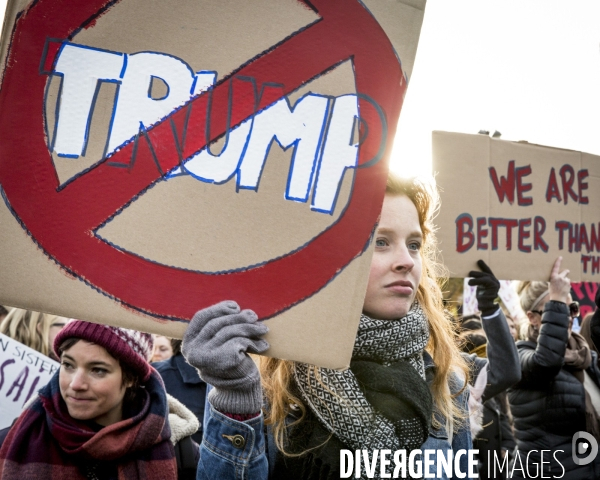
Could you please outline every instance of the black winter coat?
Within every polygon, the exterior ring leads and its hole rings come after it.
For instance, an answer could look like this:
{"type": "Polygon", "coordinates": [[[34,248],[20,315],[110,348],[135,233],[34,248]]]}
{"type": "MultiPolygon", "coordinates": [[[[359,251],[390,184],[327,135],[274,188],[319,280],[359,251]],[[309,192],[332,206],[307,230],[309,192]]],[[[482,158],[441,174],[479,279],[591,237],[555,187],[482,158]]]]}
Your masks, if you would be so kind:
{"type": "MultiPolygon", "coordinates": [[[[529,465],[531,478],[554,477],[569,480],[596,479],[600,478],[600,455],[588,465],[575,465],[572,454],[572,440],[575,433],[586,430],[585,409],[585,393],[583,385],[564,364],[564,358],[568,337],[569,317],[567,307],[563,302],[548,301],[545,306],[537,344],[529,341],[517,342],[522,372],[522,380],[509,390],[509,399],[512,413],[519,456],[525,470],[527,453],[532,452],[529,456],[529,465]],[[543,472],[535,473],[536,465],[539,469],[543,449],[543,472]]],[[[595,383],[600,385],[600,371],[597,364],[598,360],[596,354],[592,351],[592,365],[586,370],[595,383]]],[[[512,478],[530,478],[526,472],[516,469],[512,478]]]]}
{"type": "Polygon", "coordinates": [[[479,478],[482,480],[508,478],[508,475],[501,475],[499,466],[497,472],[494,469],[495,464],[503,462],[502,451],[506,450],[510,456],[516,445],[511,425],[506,410],[509,404],[504,405],[503,403],[506,392],[503,392],[495,397],[488,400],[483,404],[483,422],[484,428],[477,437],[473,439],[473,447],[479,451],[479,478]]]}

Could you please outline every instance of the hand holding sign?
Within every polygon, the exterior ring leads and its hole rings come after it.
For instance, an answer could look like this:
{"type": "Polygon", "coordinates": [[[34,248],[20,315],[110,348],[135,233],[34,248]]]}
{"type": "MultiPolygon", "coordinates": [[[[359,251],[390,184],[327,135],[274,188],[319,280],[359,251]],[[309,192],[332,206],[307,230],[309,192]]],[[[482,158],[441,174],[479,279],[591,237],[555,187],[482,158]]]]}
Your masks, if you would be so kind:
{"type": "Polygon", "coordinates": [[[551,263],[560,255],[563,259],[562,266],[568,268],[574,281],[598,281],[600,268],[600,157],[586,153],[495,139],[482,135],[470,135],[442,132],[433,132],[433,152],[434,170],[438,172],[436,180],[442,191],[442,206],[437,220],[444,262],[451,272],[451,276],[463,277],[467,275],[467,266],[481,258],[493,268],[498,278],[546,281],[551,263]],[[469,178],[468,188],[461,188],[469,178]]]}
{"type": "Polygon", "coordinates": [[[550,275],[549,284],[549,299],[567,304],[571,286],[571,282],[568,276],[570,272],[568,269],[560,270],[562,261],[562,257],[558,257],[554,264],[550,275]]]}
{"type": "Polygon", "coordinates": [[[261,337],[268,332],[268,326],[257,322],[257,315],[250,310],[241,310],[237,303],[230,301],[225,301],[205,309],[198,311],[192,320],[183,338],[182,351],[189,364],[197,368],[203,380],[215,387],[210,394],[211,403],[218,411],[239,414],[259,412],[262,404],[262,390],[257,366],[247,353],[264,353],[270,345],[261,337]]]}
{"type": "Polygon", "coordinates": [[[469,280],[469,286],[477,286],[477,297],[478,305],[484,317],[494,314],[499,307],[495,302],[495,300],[498,296],[500,288],[500,283],[486,263],[482,260],[478,260],[477,264],[481,271],[473,271],[469,272],[469,276],[474,278],[469,280]]]}
{"type": "Polygon", "coordinates": [[[21,12],[24,2],[10,3],[0,56],[5,55],[0,97],[0,194],[0,222],[6,225],[0,267],[7,269],[18,259],[24,270],[35,271],[36,263],[47,269],[34,286],[0,285],[5,304],[42,306],[48,312],[179,337],[196,311],[234,295],[236,300],[269,323],[272,355],[340,369],[348,365],[358,316],[370,257],[367,247],[381,207],[393,136],[407,85],[425,1],[373,2],[373,12],[359,0],[264,0],[180,1],[176,10],[167,2],[38,0],[21,12]],[[336,312],[336,320],[323,322],[312,311],[329,318],[328,307],[336,312]],[[198,28],[198,17],[210,28],[198,28]],[[387,31],[383,20],[394,19],[387,31]]]}

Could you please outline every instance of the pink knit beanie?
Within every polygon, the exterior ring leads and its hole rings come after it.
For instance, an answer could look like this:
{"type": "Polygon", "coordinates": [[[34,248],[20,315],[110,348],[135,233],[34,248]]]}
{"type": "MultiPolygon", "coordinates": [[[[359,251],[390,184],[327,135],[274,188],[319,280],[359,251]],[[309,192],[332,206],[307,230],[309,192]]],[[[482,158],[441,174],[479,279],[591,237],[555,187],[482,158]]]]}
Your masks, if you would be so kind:
{"type": "Polygon", "coordinates": [[[79,338],[103,347],[115,358],[142,377],[142,381],[146,381],[150,377],[151,367],[148,362],[153,350],[154,341],[151,334],[128,329],[92,323],[80,320],[72,319],[66,325],[57,335],[54,341],[54,350],[59,359],[61,354],[60,345],[69,338],[79,338]]]}

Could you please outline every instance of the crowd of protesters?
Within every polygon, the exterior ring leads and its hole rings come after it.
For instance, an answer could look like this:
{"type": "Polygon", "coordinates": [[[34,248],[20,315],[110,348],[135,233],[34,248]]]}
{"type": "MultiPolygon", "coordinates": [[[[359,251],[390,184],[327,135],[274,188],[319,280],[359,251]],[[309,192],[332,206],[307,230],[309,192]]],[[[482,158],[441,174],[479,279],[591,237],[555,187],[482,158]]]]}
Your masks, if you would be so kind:
{"type": "MultiPolygon", "coordinates": [[[[349,370],[340,371],[260,356],[270,347],[264,337],[268,330],[255,313],[237,304],[235,296],[196,313],[181,340],[15,308],[6,308],[0,332],[60,362],[60,368],[48,384],[26,403],[20,416],[0,433],[0,479],[254,479],[325,479],[342,478],[340,451],[436,451],[432,467],[425,466],[420,478],[447,478],[435,468],[438,458],[455,451],[478,449],[478,478],[547,478],[600,479],[600,456],[585,464],[575,461],[573,436],[582,431],[600,441],[600,373],[597,347],[600,343],[600,310],[582,320],[579,334],[571,328],[580,311],[570,295],[569,271],[561,269],[561,257],[554,263],[547,282],[521,282],[517,291],[528,322],[522,326],[498,304],[500,283],[483,260],[471,274],[470,285],[475,286],[480,313],[452,318],[443,302],[433,221],[437,198],[435,190],[421,181],[389,176],[379,224],[373,238],[374,252],[349,370]],[[524,457],[540,466],[534,477],[522,464],[524,457]]],[[[357,464],[354,478],[373,478],[364,463],[357,464]]],[[[467,456],[462,456],[455,466],[468,473],[467,456]]],[[[386,478],[385,469],[374,474],[386,478]]],[[[600,306],[600,289],[595,302],[600,306]]]]}

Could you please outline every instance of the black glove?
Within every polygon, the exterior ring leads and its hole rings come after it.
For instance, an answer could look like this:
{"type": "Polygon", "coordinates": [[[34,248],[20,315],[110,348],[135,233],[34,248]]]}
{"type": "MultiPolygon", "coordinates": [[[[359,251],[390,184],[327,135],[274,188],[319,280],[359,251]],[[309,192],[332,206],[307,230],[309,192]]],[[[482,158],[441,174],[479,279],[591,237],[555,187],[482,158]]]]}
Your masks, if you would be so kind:
{"type": "Polygon", "coordinates": [[[478,260],[477,264],[481,271],[472,271],[468,273],[471,278],[468,283],[471,286],[476,286],[477,288],[476,294],[478,302],[478,305],[483,317],[486,317],[495,314],[499,307],[500,306],[494,302],[498,296],[500,285],[499,281],[487,265],[483,260],[478,260]]]}

